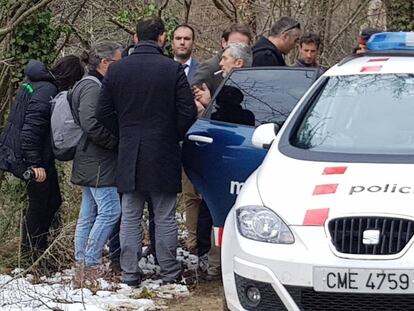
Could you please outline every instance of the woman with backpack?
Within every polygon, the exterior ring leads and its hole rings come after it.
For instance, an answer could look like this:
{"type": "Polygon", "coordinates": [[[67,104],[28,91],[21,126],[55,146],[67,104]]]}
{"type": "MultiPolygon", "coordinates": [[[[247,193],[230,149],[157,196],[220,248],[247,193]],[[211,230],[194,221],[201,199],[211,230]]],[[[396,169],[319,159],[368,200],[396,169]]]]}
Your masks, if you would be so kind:
{"type": "Polygon", "coordinates": [[[111,42],[103,42],[95,45],[89,52],[82,53],[82,60],[87,64],[88,74],[76,84],[69,96],[71,100],[74,118],[83,130],[83,134],[76,150],[73,165],[71,182],[82,187],[82,202],[75,234],[75,259],[77,263],[77,276],[74,283],[80,277],[85,277],[92,280],[101,273],[100,266],[102,258],[103,248],[120,216],[121,212],[120,198],[115,185],[117,158],[117,149],[118,141],[117,134],[111,132],[100,124],[94,116],[100,93],[101,83],[111,63],[121,58],[121,45],[111,42]]]}
{"type": "Polygon", "coordinates": [[[47,235],[53,219],[62,202],[55,163],[51,145],[50,126],[51,105],[50,100],[56,96],[58,92],[71,88],[84,74],[84,68],[78,56],[70,55],[60,59],[50,71],[45,64],[39,61],[31,60],[25,68],[26,82],[19,88],[6,125],[0,137],[0,169],[10,172],[22,179],[25,175],[28,198],[28,206],[23,222],[21,242],[22,246],[22,258],[24,263],[31,264],[47,249],[47,235]]]}

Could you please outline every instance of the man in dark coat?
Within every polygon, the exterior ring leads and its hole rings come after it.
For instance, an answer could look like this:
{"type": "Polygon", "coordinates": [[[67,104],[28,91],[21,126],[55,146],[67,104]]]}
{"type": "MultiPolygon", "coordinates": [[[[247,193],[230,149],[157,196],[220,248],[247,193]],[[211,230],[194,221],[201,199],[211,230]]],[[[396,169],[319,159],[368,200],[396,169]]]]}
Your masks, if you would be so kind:
{"type": "Polygon", "coordinates": [[[139,285],[141,278],[138,263],[142,253],[142,244],[143,232],[141,222],[145,199],[148,195],[153,203],[156,231],[156,255],[161,268],[162,281],[168,283],[175,282],[181,278],[181,266],[176,259],[177,237],[177,225],[175,217],[176,194],[181,191],[181,153],[179,142],[196,118],[196,106],[183,67],[178,63],[164,56],[162,50],[166,37],[164,24],[159,17],[147,17],[139,20],[137,26],[137,47],[131,55],[112,65],[103,81],[103,86],[96,113],[97,119],[114,132],[119,131],[119,148],[117,174],[117,188],[122,194],[122,213],[120,234],[121,248],[121,262],[122,274],[121,281],[130,285],[139,285]]]}
{"type": "Polygon", "coordinates": [[[301,34],[300,27],[300,23],[289,17],[283,17],[275,23],[272,27],[268,38],[261,36],[253,48],[253,67],[266,66],[286,66],[286,64],[283,55],[287,55],[295,46],[299,39],[301,34]]]}
{"type": "Polygon", "coordinates": [[[45,64],[39,61],[31,60],[24,70],[27,80],[19,89],[5,128],[0,137],[0,170],[8,171],[23,179],[24,171],[30,168],[34,174],[34,178],[26,181],[28,198],[28,205],[22,227],[22,251],[25,256],[25,264],[30,265],[47,247],[47,235],[54,216],[62,201],[59,186],[57,172],[55,166],[51,143],[50,130],[51,100],[59,91],[66,90],[82,77],[84,70],[79,58],[73,55],[68,55],[59,60],[53,68],[49,71],[45,64]]]}

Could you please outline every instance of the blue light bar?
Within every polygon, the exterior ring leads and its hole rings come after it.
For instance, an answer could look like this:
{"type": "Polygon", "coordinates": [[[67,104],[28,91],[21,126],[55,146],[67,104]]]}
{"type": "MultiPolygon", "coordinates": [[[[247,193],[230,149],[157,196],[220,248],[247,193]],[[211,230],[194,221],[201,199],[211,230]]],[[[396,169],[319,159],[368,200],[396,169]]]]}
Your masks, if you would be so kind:
{"type": "Polygon", "coordinates": [[[371,37],[367,43],[367,49],[373,51],[396,50],[409,50],[414,51],[414,32],[383,32],[381,33],[377,33],[371,36],[371,37]]]}

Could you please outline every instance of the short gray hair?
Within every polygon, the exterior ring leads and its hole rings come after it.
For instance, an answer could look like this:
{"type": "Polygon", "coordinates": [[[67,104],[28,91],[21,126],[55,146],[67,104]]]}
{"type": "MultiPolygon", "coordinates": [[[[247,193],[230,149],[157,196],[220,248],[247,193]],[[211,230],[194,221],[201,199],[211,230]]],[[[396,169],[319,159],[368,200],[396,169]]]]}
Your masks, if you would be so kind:
{"type": "Polygon", "coordinates": [[[251,67],[253,59],[251,47],[249,45],[242,43],[233,43],[228,45],[228,47],[224,50],[228,50],[231,57],[235,59],[242,59],[243,61],[243,67],[251,67]]]}
{"type": "Polygon", "coordinates": [[[296,20],[290,17],[285,16],[281,18],[271,27],[269,35],[275,37],[279,36],[283,33],[288,31],[289,35],[293,35],[298,31],[300,30],[300,23],[296,20]]]}
{"type": "Polygon", "coordinates": [[[102,41],[92,46],[90,50],[82,53],[81,57],[82,61],[86,64],[89,70],[96,70],[98,67],[102,59],[111,60],[114,56],[117,50],[122,51],[122,46],[116,42],[108,41],[102,41]]]}

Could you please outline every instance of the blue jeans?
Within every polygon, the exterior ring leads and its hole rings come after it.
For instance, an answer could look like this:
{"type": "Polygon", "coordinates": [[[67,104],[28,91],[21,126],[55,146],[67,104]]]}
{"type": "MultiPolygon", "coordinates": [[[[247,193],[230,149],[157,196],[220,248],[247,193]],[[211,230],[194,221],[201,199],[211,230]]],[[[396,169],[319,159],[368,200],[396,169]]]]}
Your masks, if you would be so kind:
{"type": "Polygon", "coordinates": [[[100,188],[82,187],[82,200],[80,212],[75,233],[75,257],[76,261],[86,264],[88,266],[97,265],[101,263],[103,248],[120,216],[121,212],[121,208],[119,196],[116,187],[104,187],[100,188]]]}

